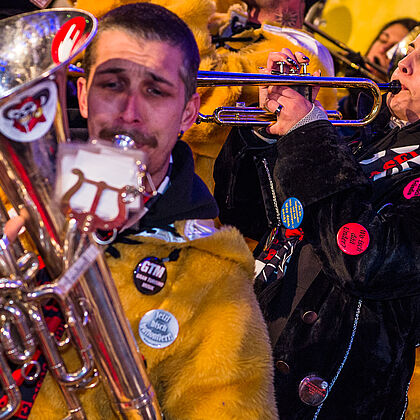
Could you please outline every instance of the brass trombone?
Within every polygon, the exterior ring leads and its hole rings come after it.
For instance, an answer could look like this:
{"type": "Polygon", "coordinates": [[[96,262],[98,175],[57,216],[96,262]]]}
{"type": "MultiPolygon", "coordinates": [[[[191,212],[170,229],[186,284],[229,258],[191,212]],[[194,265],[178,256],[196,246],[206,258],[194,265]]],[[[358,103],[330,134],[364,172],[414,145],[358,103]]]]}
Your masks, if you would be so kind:
{"type": "MultiPolygon", "coordinates": [[[[372,93],[374,101],[372,108],[368,114],[360,120],[337,120],[337,115],[336,111],[326,111],[332,115],[332,124],[339,126],[363,126],[369,124],[378,114],[382,104],[381,91],[391,92],[395,94],[399,92],[401,88],[400,82],[396,81],[389,83],[378,84],[369,79],[357,78],[318,77],[307,75],[294,75],[284,74],[276,75],[199,71],[196,84],[200,87],[235,86],[260,86],[269,85],[288,86],[300,88],[305,87],[353,88],[366,89],[372,93]]],[[[239,106],[241,107],[220,107],[216,109],[212,115],[204,115],[200,113],[198,118],[197,123],[204,122],[216,123],[220,125],[239,125],[262,126],[272,124],[277,118],[275,114],[266,111],[260,108],[250,108],[239,106]]]]}
{"type": "Polygon", "coordinates": [[[344,51],[344,53],[328,48],[329,52],[337,59],[359,73],[361,76],[369,78],[378,83],[378,82],[382,81],[366,68],[363,66],[368,65],[373,68],[381,74],[383,78],[388,79],[388,71],[380,65],[370,61],[365,57],[356,52],[339,40],[334,38],[323,31],[317,26],[305,20],[304,26],[311,32],[319,35],[339,48],[344,51]],[[346,57],[345,53],[351,54],[354,56],[359,55],[361,60],[360,64],[353,61],[346,57]]]}

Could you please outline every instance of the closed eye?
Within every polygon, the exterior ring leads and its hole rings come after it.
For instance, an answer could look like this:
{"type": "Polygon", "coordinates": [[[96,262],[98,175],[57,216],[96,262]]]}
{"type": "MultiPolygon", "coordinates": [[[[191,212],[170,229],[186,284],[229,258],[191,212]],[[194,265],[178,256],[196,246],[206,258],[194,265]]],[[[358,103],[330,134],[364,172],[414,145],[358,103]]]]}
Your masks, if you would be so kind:
{"type": "Polygon", "coordinates": [[[117,81],[105,81],[98,83],[101,88],[106,89],[117,91],[124,89],[125,85],[126,84],[119,80],[117,81]]]}

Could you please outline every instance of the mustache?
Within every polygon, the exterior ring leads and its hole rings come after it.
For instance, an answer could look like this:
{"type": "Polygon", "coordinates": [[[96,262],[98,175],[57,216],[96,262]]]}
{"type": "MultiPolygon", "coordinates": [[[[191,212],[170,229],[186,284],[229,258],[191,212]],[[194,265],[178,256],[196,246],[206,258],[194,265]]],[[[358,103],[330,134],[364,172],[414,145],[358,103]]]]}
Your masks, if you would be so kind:
{"type": "Polygon", "coordinates": [[[125,135],[133,139],[135,143],[142,146],[145,145],[155,148],[157,147],[157,140],[155,136],[145,134],[135,129],[119,127],[114,127],[110,128],[106,127],[100,130],[99,134],[99,138],[112,141],[116,135],[125,135]]]}

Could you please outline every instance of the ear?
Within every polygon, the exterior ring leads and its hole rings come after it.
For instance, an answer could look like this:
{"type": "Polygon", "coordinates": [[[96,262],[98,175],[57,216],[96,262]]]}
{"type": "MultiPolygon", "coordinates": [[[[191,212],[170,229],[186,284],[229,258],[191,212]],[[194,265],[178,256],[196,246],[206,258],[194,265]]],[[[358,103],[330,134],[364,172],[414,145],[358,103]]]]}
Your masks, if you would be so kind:
{"type": "Polygon", "coordinates": [[[197,118],[200,106],[200,97],[198,93],[194,93],[187,103],[184,109],[181,122],[180,130],[185,132],[188,129],[194,124],[197,118]]]}
{"type": "Polygon", "coordinates": [[[85,78],[81,77],[77,79],[77,93],[79,105],[79,109],[81,114],[83,118],[88,118],[88,114],[87,95],[87,81],[85,78]]]}

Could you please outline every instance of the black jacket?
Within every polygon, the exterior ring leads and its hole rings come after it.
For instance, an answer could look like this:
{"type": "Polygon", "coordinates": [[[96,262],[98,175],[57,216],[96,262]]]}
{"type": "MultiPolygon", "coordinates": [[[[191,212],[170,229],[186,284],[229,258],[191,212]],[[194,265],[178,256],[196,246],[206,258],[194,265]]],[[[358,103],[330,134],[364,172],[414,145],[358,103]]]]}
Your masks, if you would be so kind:
{"type": "MultiPolygon", "coordinates": [[[[358,161],[368,161],[378,151],[420,144],[420,122],[401,129],[395,129],[380,139],[370,136],[371,143],[358,146],[355,156],[346,143],[342,142],[329,122],[321,121],[308,124],[283,137],[274,145],[252,153],[250,159],[256,163],[254,174],[263,166],[261,162],[265,159],[273,179],[278,207],[289,197],[297,197],[304,206],[303,230],[304,237],[293,254],[284,277],[275,287],[257,284],[260,302],[270,329],[276,366],[275,386],[280,419],[400,419],[406,408],[406,393],[414,365],[415,347],[420,341],[420,197],[405,199],[403,189],[411,180],[420,177],[419,166],[410,163],[412,169],[372,181],[371,174],[358,161]],[[359,223],[367,229],[371,240],[366,251],[354,256],[343,253],[337,245],[337,231],[348,222],[359,223]],[[328,384],[328,394],[322,406],[314,407],[303,403],[298,395],[299,383],[311,374],[321,378],[328,384]]],[[[267,190],[268,181],[262,179],[259,201],[248,202],[241,210],[235,205],[228,209],[241,214],[242,231],[247,223],[244,216],[248,208],[265,202],[269,207],[266,212],[271,218],[268,223],[277,224],[269,198],[272,192],[267,190]]],[[[220,199],[221,185],[216,184],[215,194],[222,206],[221,219],[226,214],[225,201],[220,199]]],[[[242,130],[242,140],[236,139],[236,145],[253,134],[242,130]]],[[[235,188],[237,192],[242,179],[238,177],[235,188]]]]}

